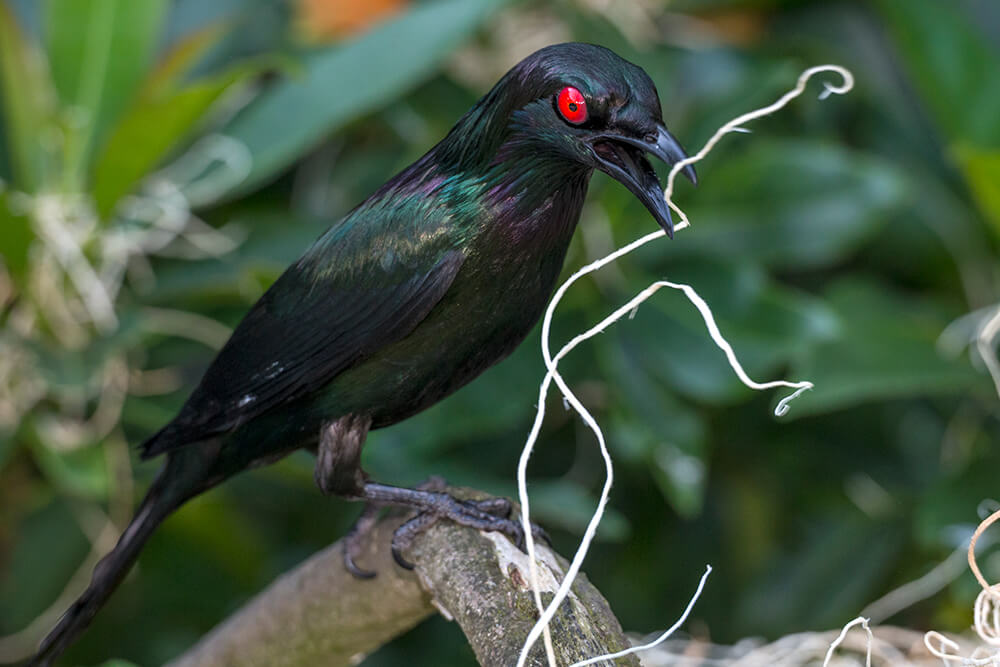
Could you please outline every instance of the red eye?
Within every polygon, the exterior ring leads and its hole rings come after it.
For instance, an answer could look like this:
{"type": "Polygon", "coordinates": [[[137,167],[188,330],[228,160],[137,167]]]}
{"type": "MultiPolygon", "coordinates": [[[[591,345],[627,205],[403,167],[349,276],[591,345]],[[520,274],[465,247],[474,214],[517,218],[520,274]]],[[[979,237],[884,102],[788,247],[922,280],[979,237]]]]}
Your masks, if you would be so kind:
{"type": "Polygon", "coordinates": [[[585,99],[580,91],[573,87],[565,87],[558,93],[556,101],[558,110],[565,120],[575,125],[579,125],[586,121],[588,116],[585,99]]]}

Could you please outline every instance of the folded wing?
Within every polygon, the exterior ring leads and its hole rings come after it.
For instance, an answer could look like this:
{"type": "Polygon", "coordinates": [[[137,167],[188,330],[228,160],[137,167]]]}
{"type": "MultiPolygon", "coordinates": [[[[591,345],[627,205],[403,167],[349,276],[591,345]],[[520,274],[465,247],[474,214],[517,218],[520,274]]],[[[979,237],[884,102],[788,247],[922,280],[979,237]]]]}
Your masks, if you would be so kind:
{"type": "Polygon", "coordinates": [[[251,309],[209,367],[201,381],[176,418],[142,445],[143,458],[226,432],[275,407],[321,389],[342,372],[413,331],[447,291],[465,258],[449,232],[447,215],[427,220],[428,211],[411,211],[399,205],[392,211],[357,211],[322,236],[299,261],[292,265],[251,309]],[[414,214],[423,216],[422,221],[411,218],[414,214]]]}

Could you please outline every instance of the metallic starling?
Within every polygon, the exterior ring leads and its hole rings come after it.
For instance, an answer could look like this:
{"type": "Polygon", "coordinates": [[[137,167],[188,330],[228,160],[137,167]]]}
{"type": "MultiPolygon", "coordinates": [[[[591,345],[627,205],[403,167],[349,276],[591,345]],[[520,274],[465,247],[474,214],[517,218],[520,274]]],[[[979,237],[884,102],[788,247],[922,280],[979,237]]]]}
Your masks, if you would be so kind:
{"type": "MultiPolygon", "coordinates": [[[[595,168],[625,184],[672,237],[673,225],[658,179],[646,156],[647,152],[671,166],[686,155],[663,124],[659,96],[647,73],[600,46],[572,43],[549,46],[523,59],[466,113],[442,141],[333,225],[284,272],[241,321],[176,417],[141,446],[143,459],[165,454],[166,462],[114,549],[96,567],[89,587],[63,616],[29,664],[48,665],[81,633],[126,574],[154,529],[185,501],[248,468],[271,463],[302,447],[317,453],[316,480],[322,492],[379,505],[402,505],[480,528],[505,531],[517,538],[520,527],[493,504],[464,503],[440,492],[398,488],[369,481],[358,458],[368,430],[392,425],[435,404],[511,353],[539,320],[557,280],[595,168]]],[[[369,575],[355,566],[348,550],[346,565],[359,576],[369,575]]],[[[689,166],[683,171],[694,183],[695,171],[689,166]]]]}

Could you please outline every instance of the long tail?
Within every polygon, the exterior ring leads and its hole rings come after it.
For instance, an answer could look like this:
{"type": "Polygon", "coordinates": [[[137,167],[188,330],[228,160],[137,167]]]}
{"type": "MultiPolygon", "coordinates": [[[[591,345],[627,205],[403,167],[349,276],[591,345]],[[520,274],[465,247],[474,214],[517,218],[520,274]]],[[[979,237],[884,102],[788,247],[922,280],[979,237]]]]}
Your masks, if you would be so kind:
{"type": "Polygon", "coordinates": [[[87,628],[95,615],[124,578],[137,558],[141,550],[154,531],[167,516],[197,492],[197,478],[192,478],[190,469],[184,470],[177,459],[170,457],[143,500],[139,508],[111,552],[101,559],[95,567],[90,584],[84,592],[63,615],[52,631],[45,637],[38,650],[26,667],[47,667],[87,628]]]}

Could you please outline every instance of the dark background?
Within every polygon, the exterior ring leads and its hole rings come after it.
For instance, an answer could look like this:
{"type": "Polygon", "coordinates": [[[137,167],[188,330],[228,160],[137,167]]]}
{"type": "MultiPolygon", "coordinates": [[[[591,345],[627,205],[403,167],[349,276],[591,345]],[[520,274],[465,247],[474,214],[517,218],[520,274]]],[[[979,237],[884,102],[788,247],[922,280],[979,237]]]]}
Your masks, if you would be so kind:
{"type": "MultiPolygon", "coordinates": [[[[466,0],[353,2],[3,0],[0,4],[0,305],[0,635],[30,629],[0,642],[0,661],[23,656],[69,600],[36,621],[64,589],[79,590],[93,563],[92,542],[106,548],[158,466],[137,461],[133,447],[172,416],[231,327],[278,274],[331,222],[435,143],[510,65],[540,46],[569,39],[600,43],[645,68],[657,83],[669,128],[693,152],[727,119],[778,98],[809,65],[833,62],[852,68],[858,85],[849,95],[818,102],[819,83],[779,115],[753,122],[750,135],[731,135],[699,166],[699,188],[679,181],[676,196],[694,227],[642,249],[573,288],[555,317],[553,341],[569,340],[657,278],[691,283],[705,296],[751,377],[809,379],[816,384],[781,420],[771,416],[780,392],[753,393],[738,383],[692,307],[679,294],[660,292],[629,319],[580,347],[563,364],[565,376],[604,427],[617,467],[610,509],[584,567],[629,630],[644,632],[668,626],[686,603],[707,562],[716,569],[687,627],[696,636],[722,642],[840,626],[880,595],[924,573],[958,547],[998,489],[997,396],[970,339],[996,309],[1000,197],[1000,5],[990,0],[605,2],[466,0]],[[114,288],[128,265],[121,290],[104,288],[117,316],[104,312],[82,274],[88,266],[114,288]],[[179,238],[148,231],[187,218],[186,200],[205,224],[189,222],[179,238]],[[63,261],[44,231],[53,225],[79,254],[63,261]]],[[[95,664],[114,655],[151,666],[176,655],[281,573],[343,534],[359,508],[318,494],[308,454],[239,477],[186,505],[153,537],[134,572],[69,656],[78,664],[95,664]]],[[[371,435],[364,464],[379,481],[411,485],[436,472],[455,483],[513,495],[515,463],[530,426],[542,371],[537,332],[508,360],[425,414],[371,435]]],[[[535,513],[565,553],[574,550],[604,478],[593,436],[553,395],[530,475],[535,513]]],[[[598,173],[567,262],[567,272],[654,228],[649,214],[623,187],[598,173]]],[[[456,626],[436,618],[371,656],[365,664],[475,664],[456,626]]],[[[889,620],[917,629],[968,628],[977,584],[968,574],[889,620]]]]}

